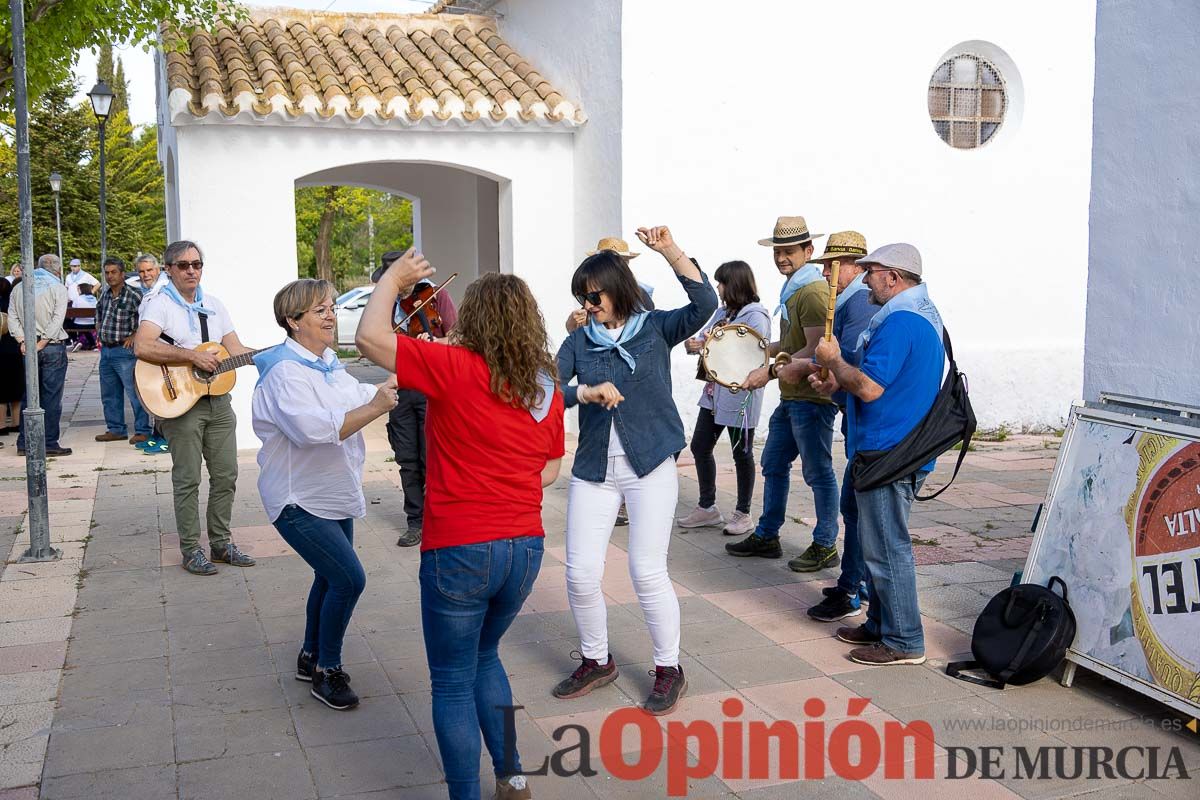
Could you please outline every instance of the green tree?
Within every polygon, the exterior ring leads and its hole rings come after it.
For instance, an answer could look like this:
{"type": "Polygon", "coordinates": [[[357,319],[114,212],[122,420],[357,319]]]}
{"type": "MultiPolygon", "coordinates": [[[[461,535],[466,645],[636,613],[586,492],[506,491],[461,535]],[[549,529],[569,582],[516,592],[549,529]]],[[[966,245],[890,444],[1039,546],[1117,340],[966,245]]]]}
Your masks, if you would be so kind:
{"type": "Polygon", "coordinates": [[[97,65],[97,79],[106,83],[110,88],[114,95],[109,115],[114,116],[123,111],[128,112],[128,89],[121,60],[117,60],[114,68],[113,50],[112,46],[106,43],[100,47],[97,65]]]}
{"type": "MultiPolygon", "coordinates": [[[[61,209],[64,258],[79,257],[94,267],[99,256],[99,183],[98,132],[91,110],[86,103],[74,104],[75,84],[66,81],[48,89],[31,108],[31,177],[35,254],[57,251],[53,197],[49,183],[49,174],[56,171],[62,175],[61,209]]],[[[107,125],[107,222],[109,253],[129,260],[140,251],[160,254],[165,245],[165,203],[162,177],[157,157],[156,131],[151,127],[137,132],[130,125],[125,111],[112,116],[107,125]]],[[[0,126],[0,246],[8,263],[14,260],[19,250],[15,157],[11,114],[0,126]]]]}
{"type": "Polygon", "coordinates": [[[297,257],[300,275],[307,277],[330,277],[340,289],[366,283],[381,253],[389,250],[406,249],[412,244],[412,206],[407,199],[384,192],[348,186],[303,187],[296,192],[297,257]]]}
{"type": "MultiPolygon", "coordinates": [[[[220,21],[231,22],[245,17],[245,10],[234,2],[223,0],[25,0],[25,34],[28,90],[31,98],[68,79],[80,51],[118,42],[138,44],[148,49],[157,36],[162,22],[166,20],[186,30],[195,25],[211,29],[220,21]]],[[[6,2],[0,10],[0,100],[12,107],[12,82],[11,18],[6,2]]]]}

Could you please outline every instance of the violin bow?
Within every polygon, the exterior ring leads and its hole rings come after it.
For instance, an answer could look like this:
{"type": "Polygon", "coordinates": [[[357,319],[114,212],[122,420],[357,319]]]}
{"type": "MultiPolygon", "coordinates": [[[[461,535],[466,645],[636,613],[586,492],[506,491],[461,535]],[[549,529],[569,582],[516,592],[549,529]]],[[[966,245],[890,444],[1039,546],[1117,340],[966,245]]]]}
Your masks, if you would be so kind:
{"type": "Polygon", "coordinates": [[[442,284],[438,286],[430,296],[414,307],[412,311],[393,327],[393,333],[398,333],[403,327],[407,325],[412,318],[426,305],[434,299],[447,286],[456,278],[458,277],[459,273],[455,272],[448,277],[442,284]]]}
{"type": "MultiPolygon", "coordinates": [[[[840,260],[833,260],[831,264],[830,289],[825,327],[825,341],[832,341],[833,327],[836,309],[836,300],[838,292],[838,280],[840,265],[840,260]]],[[[827,367],[822,367],[820,371],[820,378],[823,382],[828,379],[829,371],[827,367]]]]}

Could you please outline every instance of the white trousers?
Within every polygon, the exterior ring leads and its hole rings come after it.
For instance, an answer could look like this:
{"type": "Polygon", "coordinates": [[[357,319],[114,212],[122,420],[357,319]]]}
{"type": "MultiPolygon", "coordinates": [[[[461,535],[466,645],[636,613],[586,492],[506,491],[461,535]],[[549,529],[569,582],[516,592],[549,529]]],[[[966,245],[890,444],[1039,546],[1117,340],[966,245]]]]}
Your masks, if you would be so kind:
{"type": "Polygon", "coordinates": [[[601,587],[607,550],[619,508],[624,498],[629,522],[628,560],[630,576],[652,639],[655,665],[675,667],[679,664],[680,616],[678,599],[668,574],[667,558],[678,495],[678,479],[675,461],[670,457],[645,477],[639,479],[624,455],[609,458],[606,479],[600,483],[571,478],[568,495],[566,543],[566,578],[570,606],[579,632],[583,656],[605,663],[609,653],[606,606],[601,587]]]}

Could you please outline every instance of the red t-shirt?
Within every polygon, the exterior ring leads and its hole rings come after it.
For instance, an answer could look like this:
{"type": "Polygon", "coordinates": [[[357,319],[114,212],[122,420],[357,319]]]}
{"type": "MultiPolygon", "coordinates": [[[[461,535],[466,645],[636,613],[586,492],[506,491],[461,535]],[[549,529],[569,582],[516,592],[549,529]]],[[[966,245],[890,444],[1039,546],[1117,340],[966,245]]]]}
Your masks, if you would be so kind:
{"type": "Polygon", "coordinates": [[[564,409],[562,393],[556,390],[549,413],[539,424],[529,411],[503,403],[489,388],[490,372],[483,357],[464,348],[398,336],[396,370],[398,386],[422,392],[427,398],[426,427],[426,484],[421,551],[507,538],[544,535],[541,517],[542,495],[541,474],[546,462],[564,456],[564,409]]]}

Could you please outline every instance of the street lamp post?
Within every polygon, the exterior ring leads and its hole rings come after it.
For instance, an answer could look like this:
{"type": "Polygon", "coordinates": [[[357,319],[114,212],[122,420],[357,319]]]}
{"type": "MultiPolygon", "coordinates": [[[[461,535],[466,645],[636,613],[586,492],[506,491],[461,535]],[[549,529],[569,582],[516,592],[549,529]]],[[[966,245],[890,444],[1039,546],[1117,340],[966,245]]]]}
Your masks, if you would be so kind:
{"type": "Polygon", "coordinates": [[[100,261],[102,265],[106,259],[107,238],[106,233],[106,162],[105,127],[110,111],[114,96],[112,91],[103,80],[99,80],[88,94],[99,128],[99,150],[100,166],[99,189],[100,239],[100,261]]]}
{"type": "Polygon", "coordinates": [[[57,243],[57,251],[60,263],[62,262],[62,243],[59,199],[62,185],[62,175],[56,172],[52,172],[49,177],[51,187],[54,194],[55,204],[56,229],[57,243]]]}

